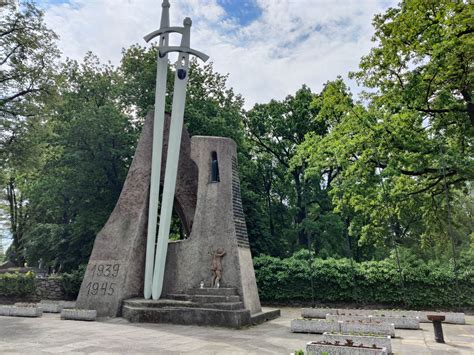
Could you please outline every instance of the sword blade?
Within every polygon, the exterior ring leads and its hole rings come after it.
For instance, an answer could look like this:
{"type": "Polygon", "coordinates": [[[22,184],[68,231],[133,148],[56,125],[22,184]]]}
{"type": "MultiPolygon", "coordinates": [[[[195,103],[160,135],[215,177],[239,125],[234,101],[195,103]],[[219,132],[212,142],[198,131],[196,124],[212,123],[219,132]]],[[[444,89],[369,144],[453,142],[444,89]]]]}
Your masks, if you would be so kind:
{"type": "Polygon", "coordinates": [[[172,112],[169,135],[169,139],[165,175],[160,216],[160,220],[153,277],[152,292],[153,299],[156,300],[160,298],[162,293],[165,267],[173,205],[176,185],[177,174],[182,131],[186,96],[186,89],[188,78],[189,54],[181,54],[178,60],[178,64],[175,75],[173,99],[172,112]],[[179,78],[178,75],[179,70],[185,70],[186,75],[185,78],[179,78]]]}
{"type": "MultiPolygon", "coordinates": [[[[168,54],[161,57],[158,51],[156,88],[155,97],[153,133],[153,142],[151,172],[148,218],[147,240],[146,255],[144,285],[144,295],[145,299],[149,299],[152,294],[152,285],[155,253],[156,235],[158,212],[162,154],[165,107],[167,81],[168,61],[168,54]]],[[[168,39],[168,34],[164,34],[161,40],[163,45],[167,45],[168,39]]]]}

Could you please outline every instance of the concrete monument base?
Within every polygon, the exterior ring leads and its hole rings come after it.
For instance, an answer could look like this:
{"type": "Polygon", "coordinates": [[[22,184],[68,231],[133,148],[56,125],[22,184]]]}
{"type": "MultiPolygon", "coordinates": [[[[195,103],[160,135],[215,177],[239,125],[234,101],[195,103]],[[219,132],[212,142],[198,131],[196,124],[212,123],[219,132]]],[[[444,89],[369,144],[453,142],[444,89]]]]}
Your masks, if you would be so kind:
{"type": "Polygon", "coordinates": [[[257,313],[251,314],[250,310],[244,308],[244,304],[239,296],[236,288],[198,288],[194,289],[190,289],[184,294],[171,294],[160,300],[147,300],[138,298],[125,300],[122,311],[123,317],[132,322],[163,323],[167,323],[187,325],[194,325],[217,326],[233,328],[240,328],[256,324],[279,317],[280,315],[280,310],[268,310],[257,313]]]}

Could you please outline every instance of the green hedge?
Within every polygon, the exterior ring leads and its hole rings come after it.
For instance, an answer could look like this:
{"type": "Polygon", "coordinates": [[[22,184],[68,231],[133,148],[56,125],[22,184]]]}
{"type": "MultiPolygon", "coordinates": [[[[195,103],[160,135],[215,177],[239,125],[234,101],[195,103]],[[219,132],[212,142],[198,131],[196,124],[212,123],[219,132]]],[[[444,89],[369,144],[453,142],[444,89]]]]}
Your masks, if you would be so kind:
{"type": "Polygon", "coordinates": [[[0,274],[0,296],[27,296],[34,295],[36,290],[35,277],[35,273],[29,272],[24,274],[16,273],[10,273],[0,274]]]}
{"type": "MultiPolygon", "coordinates": [[[[404,288],[401,287],[400,278],[396,264],[389,260],[352,263],[347,259],[321,259],[315,258],[313,264],[313,278],[316,302],[351,302],[363,304],[373,304],[404,305],[410,307],[424,307],[443,306],[448,307],[465,306],[474,307],[474,272],[469,270],[458,272],[457,286],[452,268],[444,266],[421,265],[403,268],[404,288]]],[[[264,301],[279,302],[300,301],[311,302],[311,271],[308,252],[303,250],[286,259],[281,259],[264,255],[254,258],[254,263],[260,298],[264,301]]]]}
{"type": "Polygon", "coordinates": [[[76,298],[79,292],[86,269],[86,265],[80,265],[79,268],[69,273],[62,273],[61,275],[62,281],[62,285],[66,295],[70,298],[76,298]]]}

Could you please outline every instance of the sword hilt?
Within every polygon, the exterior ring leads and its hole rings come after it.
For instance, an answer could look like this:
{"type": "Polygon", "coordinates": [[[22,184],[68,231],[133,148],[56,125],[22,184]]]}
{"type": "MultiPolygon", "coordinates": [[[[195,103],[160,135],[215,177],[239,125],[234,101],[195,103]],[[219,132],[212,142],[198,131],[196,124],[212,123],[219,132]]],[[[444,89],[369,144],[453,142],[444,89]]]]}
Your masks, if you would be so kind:
{"type": "Polygon", "coordinates": [[[177,52],[189,54],[193,55],[205,62],[209,59],[209,56],[199,51],[190,48],[190,29],[192,22],[190,18],[186,17],[183,22],[183,27],[169,27],[161,28],[149,34],[144,37],[145,41],[148,42],[152,39],[163,34],[170,33],[179,33],[182,35],[181,46],[165,46],[159,49],[160,58],[168,53],[173,52],[177,52]]]}

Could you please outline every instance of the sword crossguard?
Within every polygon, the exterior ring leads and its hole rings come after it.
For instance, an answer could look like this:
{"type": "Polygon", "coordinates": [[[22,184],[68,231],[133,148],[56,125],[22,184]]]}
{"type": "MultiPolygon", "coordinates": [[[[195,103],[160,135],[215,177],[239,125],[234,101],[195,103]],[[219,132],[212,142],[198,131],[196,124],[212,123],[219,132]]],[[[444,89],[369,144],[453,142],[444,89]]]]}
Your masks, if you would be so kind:
{"type": "Polygon", "coordinates": [[[154,38],[163,34],[172,33],[178,33],[183,34],[184,30],[184,27],[164,27],[152,32],[144,37],[144,39],[147,43],[148,42],[154,38]]]}
{"type": "Polygon", "coordinates": [[[167,27],[161,28],[149,34],[144,37],[145,41],[148,42],[152,39],[163,34],[172,33],[178,33],[182,35],[181,46],[165,46],[159,49],[160,58],[167,54],[171,52],[177,52],[189,54],[193,55],[205,62],[209,59],[209,56],[199,51],[190,48],[190,29],[192,22],[190,18],[186,17],[183,22],[183,27],[167,27]]]}

